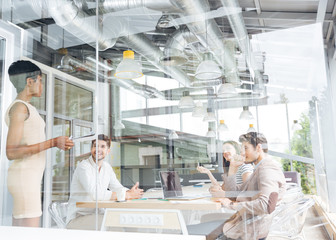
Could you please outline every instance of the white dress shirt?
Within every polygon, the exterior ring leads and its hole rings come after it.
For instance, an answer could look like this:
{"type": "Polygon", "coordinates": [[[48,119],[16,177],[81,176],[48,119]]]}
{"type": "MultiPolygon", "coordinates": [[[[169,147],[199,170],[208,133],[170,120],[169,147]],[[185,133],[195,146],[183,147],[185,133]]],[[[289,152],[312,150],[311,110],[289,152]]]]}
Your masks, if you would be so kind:
{"type": "Polygon", "coordinates": [[[84,160],[79,163],[74,173],[71,185],[70,192],[70,197],[68,205],[67,223],[78,215],[85,215],[94,213],[95,209],[82,208],[78,209],[76,207],[76,202],[86,201],[105,200],[111,200],[112,192],[123,191],[127,191],[128,189],[122,186],[118,180],[110,164],[103,162],[100,170],[98,173],[98,177],[96,176],[97,170],[96,171],[97,164],[93,161],[92,156],[88,159],[84,160]],[[96,194],[96,189],[98,190],[96,194]]]}

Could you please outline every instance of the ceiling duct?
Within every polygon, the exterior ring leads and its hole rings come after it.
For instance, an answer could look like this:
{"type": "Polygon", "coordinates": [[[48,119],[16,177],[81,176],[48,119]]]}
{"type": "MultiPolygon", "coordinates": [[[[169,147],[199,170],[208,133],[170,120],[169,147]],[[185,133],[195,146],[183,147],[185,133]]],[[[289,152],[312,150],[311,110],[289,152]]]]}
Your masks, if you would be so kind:
{"type": "Polygon", "coordinates": [[[40,15],[42,6],[47,6],[50,16],[55,20],[56,24],[60,26],[72,34],[88,44],[94,47],[97,39],[98,42],[99,51],[103,51],[109,48],[113,47],[116,42],[117,38],[111,36],[119,35],[119,32],[122,32],[123,26],[122,22],[118,18],[114,18],[113,25],[103,25],[101,22],[99,25],[100,29],[97,31],[97,16],[90,16],[84,12],[77,6],[74,4],[77,3],[69,0],[54,0],[50,1],[46,0],[31,0],[30,3],[37,14],[40,15]]]}
{"type": "MultiPolygon", "coordinates": [[[[186,24],[191,32],[193,32],[202,44],[210,50],[213,55],[215,59],[223,68],[227,77],[227,81],[235,85],[240,85],[240,81],[237,73],[237,69],[235,60],[226,48],[223,39],[224,37],[222,32],[216,22],[212,19],[204,20],[203,21],[191,22],[186,24]]],[[[199,0],[171,0],[174,5],[179,8],[183,10],[182,16],[204,16],[211,10],[207,1],[199,0]]]]}
{"type": "MultiPolygon", "coordinates": [[[[245,25],[243,17],[241,12],[239,12],[234,14],[230,14],[227,16],[233,32],[238,43],[240,50],[245,54],[246,58],[246,62],[250,69],[252,76],[252,78],[254,74],[255,83],[258,84],[262,84],[262,76],[260,72],[256,69],[256,65],[254,56],[251,54],[251,50],[249,38],[245,25]]],[[[221,0],[222,3],[225,8],[232,9],[241,9],[238,0],[221,0]]]]}
{"type": "MultiPolygon", "coordinates": [[[[50,14],[54,19],[56,23],[80,39],[84,40],[86,43],[91,44],[97,40],[99,44],[99,50],[105,50],[114,46],[117,39],[115,36],[119,36],[128,31],[129,30],[124,28],[128,25],[123,23],[122,20],[116,17],[113,18],[113,24],[104,24],[104,19],[102,19],[101,28],[97,30],[96,16],[90,16],[82,11],[70,0],[55,0],[51,1],[45,0],[33,0],[31,4],[33,8],[39,6],[40,11],[43,4],[47,6],[50,14]],[[62,8],[62,12],[58,10],[62,8]]],[[[160,49],[156,46],[143,34],[137,34],[119,38],[130,47],[138,53],[142,55],[155,66],[178,81],[185,86],[190,86],[190,81],[184,72],[174,67],[168,66],[162,66],[159,62],[163,55],[160,49]]],[[[112,7],[109,9],[126,10],[120,6],[131,8],[129,7],[144,6],[143,3],[150,2],[157,6],[165,7],[165,4],[154,3],[154,1],[111,1],[110,5],[115,4],[116,8],[112,7]],[[122,2],[128,2],[126,5],[122,2]]],[[[109,22],[111,22],[113,16],[108,16],[109,22]]],[[[168,0],[163,3],[169,2],[168,0]]]]}
{"type": "Polygon", "coordinates": [[[184,53],[184,50],[189,43],[198,41],[198,40],[194,35],[184,28],[182,29],[176,30],[167,41],[164,51],[164,55],[160,60],[161,64],[169,66],[177,65],[181,65],[187,62],[189,60],[188,59],[184,53]]]}
{"type": "Polygon", "coordinates": [[[152,10],[163,11],[167,13],[168,12],[174,12],[172,13],[180,12],[180,9],[179,9],[172,5],[170,0],[119,0],[105,0],[103,3],[103,10],[106,11],[112,11],[114,12],[121,11],[133,8],[145,7],[152,10]]]}

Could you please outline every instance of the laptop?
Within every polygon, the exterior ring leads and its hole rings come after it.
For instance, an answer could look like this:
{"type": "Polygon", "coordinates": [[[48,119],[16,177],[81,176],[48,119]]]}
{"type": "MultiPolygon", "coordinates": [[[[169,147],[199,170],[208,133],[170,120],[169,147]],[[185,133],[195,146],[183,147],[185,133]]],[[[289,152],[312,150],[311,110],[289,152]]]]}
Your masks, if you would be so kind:
{"type": "Polygon", "coordinates": [[[200,194],[185,196],[187,195],[183,195],[182,188],[180,181],[180,177],[176,171],[160,171],[160,177],[163,193],[163,195],[164,199],[173,200],[193,200],[203,198],[207,196],[205,196],[200,194]]]}

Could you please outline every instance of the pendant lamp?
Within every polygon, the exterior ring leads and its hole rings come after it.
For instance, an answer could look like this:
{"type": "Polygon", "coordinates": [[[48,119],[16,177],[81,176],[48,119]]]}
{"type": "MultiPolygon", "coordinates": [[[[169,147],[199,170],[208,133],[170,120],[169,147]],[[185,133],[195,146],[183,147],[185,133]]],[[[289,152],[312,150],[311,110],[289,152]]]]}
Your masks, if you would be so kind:
{"type": "Polygon", "coordinates": [[[229,131],[228,127],[227,126],[224,121],[225,120],[220,120],[220,125],[218,127],[218,131],[221,132],[225,132],[229,131]]]}
{"type": "Polygon", "coordinates": [[[131,79],[138,78],[143,76],[143,74],[141,70],[141,66],[138,62],[134,60],[134,52],[130,50],[128,50],[123,52],[123,59],[119,64],[114,75],[116,78],[123,79],[131,79]]]}
{"type": "Polygon", "coordinates": [[[239,119],[242,120],[253,120],[254,118],[252,114],[249,110],[249,107],[247,106],[243,106],[243,110],[240,115],[239,119]]]}
{"type": "Polygon", "coordinates": [[[195,104],[192,97],[190,96],[189,91],[185,91],[183,92],[183,96],[180,100],[178,106],[178,108],[191,108],[195,107],[195,104]]]}

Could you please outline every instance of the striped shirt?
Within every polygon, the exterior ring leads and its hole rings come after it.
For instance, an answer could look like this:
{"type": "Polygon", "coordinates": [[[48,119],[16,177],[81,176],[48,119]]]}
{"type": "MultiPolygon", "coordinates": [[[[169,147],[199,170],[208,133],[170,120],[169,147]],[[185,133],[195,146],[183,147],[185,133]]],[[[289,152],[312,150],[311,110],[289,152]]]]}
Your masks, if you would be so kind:
{"type": "Polygon", "coordinates": [[[247,173],[250,172],[248,173],[253,173],[253,168],[252,164],[242,164],[238,169],[236,175],[236,184],[242,184],[243,182],[243,177],[242,179],[243,174],[247,173]]]}

